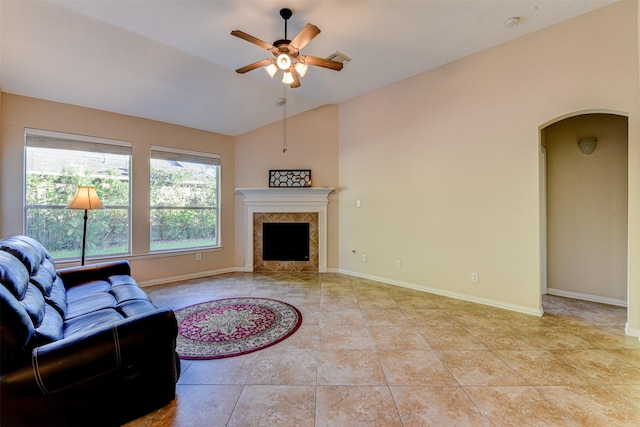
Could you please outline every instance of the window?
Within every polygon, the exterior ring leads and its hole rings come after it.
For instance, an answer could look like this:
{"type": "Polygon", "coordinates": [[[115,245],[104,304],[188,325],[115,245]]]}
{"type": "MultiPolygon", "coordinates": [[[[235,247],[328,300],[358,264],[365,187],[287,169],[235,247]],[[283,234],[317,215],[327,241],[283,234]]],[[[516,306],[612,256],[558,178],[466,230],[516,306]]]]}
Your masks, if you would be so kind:
{"type": "Polygon", "coordinates": [[[220,246],[219,231],[219,193],[220,159],[219,155],[182,150],[156,146],[151,146],[150,188],[150,247],[152,251],[183,249],[202,247],[220,246]]]}
{"type": "Polygon", "coordinates": [[[54,258],[80,257],[84,222],[84,212],[65,208],[73,197],[78,185],[94,185],[105,209],[88,211],[86,246],[86,256],[91,256],[130,253],[130,182],[131,144],[127,142],[31,129],[25,129],[25,234],[42,242],[54,258]]]}

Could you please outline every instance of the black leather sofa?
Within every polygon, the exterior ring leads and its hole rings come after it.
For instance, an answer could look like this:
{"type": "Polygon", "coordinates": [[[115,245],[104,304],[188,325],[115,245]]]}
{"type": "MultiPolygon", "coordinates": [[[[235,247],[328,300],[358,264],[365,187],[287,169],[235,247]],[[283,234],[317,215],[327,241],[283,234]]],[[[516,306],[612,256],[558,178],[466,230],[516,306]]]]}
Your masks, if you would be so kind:
{"type": "Polygon", "coordinates": [[[175,352],[176,321],[172,310],[156,308],[131,276],[129,262],[121,261],[56,270],[48,252],[37,240],[24,236],[12,236],[0,240],[0,356],[0,426],[15,426],[120,425],[158,408],[174,399],[176,382],[180,373],[179,360],[175,352]]]}

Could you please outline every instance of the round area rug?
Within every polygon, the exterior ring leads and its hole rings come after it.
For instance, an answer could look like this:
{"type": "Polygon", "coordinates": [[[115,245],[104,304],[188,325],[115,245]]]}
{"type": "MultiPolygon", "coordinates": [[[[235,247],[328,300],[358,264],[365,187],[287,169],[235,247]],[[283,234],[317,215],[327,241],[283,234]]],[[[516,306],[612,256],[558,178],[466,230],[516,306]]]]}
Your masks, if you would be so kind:
{"type": "Polygon", "coordinates": [[[256,351],[278,343],[293,334],[302,323],[302,316],[298,309],[286,303],[270,299],[245,297],[224,299],[197,304],[174,311],[178,324],[177,346],[176,351],[181,359],[213,359],[231,357],[256,351]]]}

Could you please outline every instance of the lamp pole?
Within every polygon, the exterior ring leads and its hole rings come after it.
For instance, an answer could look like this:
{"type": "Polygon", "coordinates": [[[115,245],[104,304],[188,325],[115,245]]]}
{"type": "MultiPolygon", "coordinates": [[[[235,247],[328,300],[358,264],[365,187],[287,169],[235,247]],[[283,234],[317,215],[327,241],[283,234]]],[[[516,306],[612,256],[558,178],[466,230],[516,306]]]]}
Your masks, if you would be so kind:
{"type": "Polygon", "coordinates": [[[67,206],[68,209],[73,209],[84,210],[83,238],[82,243],[82,248],[81,265],[84,266],[85,262],[85,258],[86,238],[87,230],[88,210],[99,209],[103,209],[104,207],[97,194],[94,186],[78,186],[75,196],[67,206]]]}
{"type": "Polygon", "coordinates": [[[81,265],[84,266],[85,264],[85,253],[86,237],[87,225],[88,213],[88,209],[84,209],[84,218],[83,237],[82,248],[81,265]]]}

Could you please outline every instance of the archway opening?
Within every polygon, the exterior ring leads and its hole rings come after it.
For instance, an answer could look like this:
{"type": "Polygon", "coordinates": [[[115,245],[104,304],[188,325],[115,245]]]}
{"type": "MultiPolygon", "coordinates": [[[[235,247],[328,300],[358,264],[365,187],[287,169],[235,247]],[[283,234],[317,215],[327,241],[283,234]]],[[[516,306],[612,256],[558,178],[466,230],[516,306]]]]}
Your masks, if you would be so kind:
{"type": "Polygon", "coordinates": [[[545,211],[543,214],[546,232],[543,238],[545,254],[543,263],[546,293],[561,296],[627,307],[628,192],[628,118],[624,115],[605,113],[584,113],[561,119],[546,126],[541,130],[541,143],[544,151],[545,211]],[[593,145],[595,139],[595,149],[591,152],[578,144],[593,145]]]}

